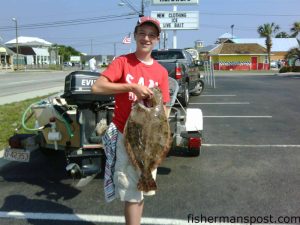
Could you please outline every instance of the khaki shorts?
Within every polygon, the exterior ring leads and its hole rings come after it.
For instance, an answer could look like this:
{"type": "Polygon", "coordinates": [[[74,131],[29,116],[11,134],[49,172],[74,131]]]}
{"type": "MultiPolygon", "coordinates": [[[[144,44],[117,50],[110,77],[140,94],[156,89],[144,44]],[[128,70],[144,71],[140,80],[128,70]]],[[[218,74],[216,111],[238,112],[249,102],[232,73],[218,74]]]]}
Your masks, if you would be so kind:
{"type": "MultiPolygon", "coordinates": [[[[137,188],[137,184],[140,176],[140,172],[135,169],[132,164],[129,158],[124,145],[124,139],[122,133],[118,132],[118,136],[116,150],[116,160],[114,176],[113,180],[115,185],[116,196],[120,198],[121,201],[136,202],[140,202],[144,199],[144,195],[155,195],[155,191],[145,192],[139,191],[137,188]]],[[[156,178],[157,168],[151,173],[155,181],[156,178]]]]}

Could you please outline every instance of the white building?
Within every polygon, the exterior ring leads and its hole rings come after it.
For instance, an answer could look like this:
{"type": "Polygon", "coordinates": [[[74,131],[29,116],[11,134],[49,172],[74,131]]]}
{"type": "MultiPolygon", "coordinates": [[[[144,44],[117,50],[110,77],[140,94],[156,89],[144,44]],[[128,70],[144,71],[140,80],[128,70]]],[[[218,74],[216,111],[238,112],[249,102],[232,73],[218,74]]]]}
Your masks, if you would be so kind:
{"type": "MultiPolygon", "coordinates": [[[[19,54],[22,54],[26,56],[26,60],[25,64],[28,65],[35,65],[52,64],[56,64],[56,61],[60,62],[59,58],[56,56],[58,55],[53,49],[51,52],[51,49],[52,43],[48,42],[43,39],[35,37],[28,37],[20,36],[18,38],[19,54]]],[[[5,43],[6,46],[16,52],[16,38],[5,43]]]]}

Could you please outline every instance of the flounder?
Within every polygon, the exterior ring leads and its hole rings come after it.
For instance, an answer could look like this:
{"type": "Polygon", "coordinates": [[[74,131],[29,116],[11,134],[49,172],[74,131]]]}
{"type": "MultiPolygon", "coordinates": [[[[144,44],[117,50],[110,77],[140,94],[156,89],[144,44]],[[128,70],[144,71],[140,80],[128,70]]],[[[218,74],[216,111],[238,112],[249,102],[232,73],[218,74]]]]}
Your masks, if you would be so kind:
{"type": "Polygon", "coordinates": [[[133,165],[141,174],[137,186],[138,190],[146,192],[157,189],[156,183],[152,176],[151,171],[158,167],[158,166],[166,156],[170,148],[171,137],[170,136],[170,129],[167,117],[162,102],[162,95],[160,89],[156,88],[152,89],[154,96],[150,99],[144,100],[144,105],[140,102],[135,103],[130,114],[125,126],[124,133],[125,148],[133,165]]]}

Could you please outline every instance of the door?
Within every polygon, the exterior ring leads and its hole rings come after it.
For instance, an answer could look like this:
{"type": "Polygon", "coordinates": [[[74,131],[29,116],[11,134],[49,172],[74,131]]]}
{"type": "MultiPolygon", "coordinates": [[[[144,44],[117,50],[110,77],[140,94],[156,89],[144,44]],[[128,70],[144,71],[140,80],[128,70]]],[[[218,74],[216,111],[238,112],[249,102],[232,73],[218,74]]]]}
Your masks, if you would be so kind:
{"type": "Polygon", "coordinates": [[[256,66],[258,66],[257,61],[257,57],[251,57],[251,70],[257,70],[258,67],[256,66]]]}

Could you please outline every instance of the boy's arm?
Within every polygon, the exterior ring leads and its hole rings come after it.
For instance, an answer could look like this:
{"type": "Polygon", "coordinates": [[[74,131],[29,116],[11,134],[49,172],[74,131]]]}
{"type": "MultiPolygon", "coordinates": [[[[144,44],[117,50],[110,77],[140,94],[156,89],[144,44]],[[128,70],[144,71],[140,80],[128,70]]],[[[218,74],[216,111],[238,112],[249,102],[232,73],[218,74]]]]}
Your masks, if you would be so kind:
{"type": "Polygon", "coordinates": [[[164,104],[164,108],[167,118],[169,117],[171,109],[171,107],[167,106],[164,104]]]}
{"type": "Polygon", "coordinates": [[[115,83],[111,82],[108,78],[102,75],[101,75],[92,86],[92,92],[95,94],[107,94],[105,95],[132,92],[136,95],[138,100],[145,99],[153,96],[153,93],[148,87],[137,84],[131,83],[115,83]]]}

